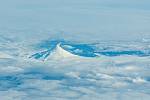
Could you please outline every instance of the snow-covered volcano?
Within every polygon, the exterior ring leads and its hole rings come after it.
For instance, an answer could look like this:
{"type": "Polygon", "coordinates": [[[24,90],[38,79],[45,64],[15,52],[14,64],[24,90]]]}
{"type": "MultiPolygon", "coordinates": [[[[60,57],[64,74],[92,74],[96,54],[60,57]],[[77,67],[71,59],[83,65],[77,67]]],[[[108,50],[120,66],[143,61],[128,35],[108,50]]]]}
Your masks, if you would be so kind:
{"type": "Polygon", "coordinates": [[[50,50],[43,51],[35,54],[30,57],[30,58],[43,59],[41,60],[50,59],[61,59],[68,58],[79,57],[79,56],[72,53],[68,51],[61,47],[61,43],[58,43],[54,49],[50,50]]]}
{"type": "Polygon", "coordinates": [[[66,41],[62,41],[56,40],[54,41],[50,41],[45,43],[39,44],[38,45],[40,49],[43,48],[45,49],[40,52],[34,53],[34,54],[30,56],[30,58],[41,59],[41,60],[52,59],[61,59],[68,58],[85,57],[91,57],[89,58],[104,56],[114,57],[115,56],[120,56],[124,55],[137,56],[143,57],[146,56],[150,56],[150,53],[149,48],[145,47],[147,48],[140,47],[135,45],[136,46],[130,45],[118,45],[120,44],[114,45],[106,45],[105,43],[95,44],[79,44],[66,41]],[[138,48],[135,48],[136,47],[138,48]]]}
{"type": "Polygon", "coordinates": [[[66,41],[60,40],[54,40],[50,41],[47,41],[43,43],[37,44],[37,48],[41,49],[45,49],[40,51],[42,52],[37,51],[37,53],[35,53],[29,57],[32,58],[45,60],[48,59],[57,59],[70,58],[85,57],[93,57],[98,56],[94,53],[94,49],[91,45],[87,44],[80,44],[79,42],[79,44],[66,41]]]}

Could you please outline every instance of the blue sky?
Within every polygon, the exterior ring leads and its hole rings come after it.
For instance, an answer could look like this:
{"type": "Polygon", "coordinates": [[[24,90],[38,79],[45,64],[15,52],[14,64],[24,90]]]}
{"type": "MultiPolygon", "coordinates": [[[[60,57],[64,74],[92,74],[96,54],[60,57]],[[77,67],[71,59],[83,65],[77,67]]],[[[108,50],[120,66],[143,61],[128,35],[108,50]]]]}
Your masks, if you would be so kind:
{"type": "Polygon", "coordinates": [[[10,31],[16,32],[25,31],[31,34],[35,34],[39,32],[44,34],[49,33],[55,31],[59,36],[58,32],[63,31],[66,37],[71,37],[80,38],[87,40],[91,38],[97,40],[132,40],[141,39],[141,36],[145,36],[142,34],[149,34],[150,30],[149,25],[150,27],[150,1],[148,0],[92,0],[37,0],[12,0],[14,1],[6,0],[0,0],[0,29],[3,33],[3,31],[10,31]]]}

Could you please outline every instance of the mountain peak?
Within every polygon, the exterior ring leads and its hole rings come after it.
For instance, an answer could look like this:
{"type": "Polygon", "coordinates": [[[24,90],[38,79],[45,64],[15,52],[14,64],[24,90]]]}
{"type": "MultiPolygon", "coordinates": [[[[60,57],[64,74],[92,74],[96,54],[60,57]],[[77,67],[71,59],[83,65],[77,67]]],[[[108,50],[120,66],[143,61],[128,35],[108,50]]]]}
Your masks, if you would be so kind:
{"type": "Polygon", "coordinates": [[[57,44],[55,49],[53,51],[50,56],[51,57],[55,59],[57,59],[70,58],[77,57],[77,55],[75,55],[66,50],[61,47],[61,43],[60,43],[58,44],[57,44]]]}

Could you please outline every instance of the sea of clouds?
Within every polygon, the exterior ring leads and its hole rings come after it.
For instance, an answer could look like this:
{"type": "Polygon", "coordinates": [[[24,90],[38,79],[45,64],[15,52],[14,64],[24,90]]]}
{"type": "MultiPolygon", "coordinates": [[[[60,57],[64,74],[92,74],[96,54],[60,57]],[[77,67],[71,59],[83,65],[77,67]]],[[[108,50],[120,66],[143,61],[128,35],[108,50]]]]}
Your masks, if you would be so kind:
{"type": "Polygon", "coordinates": [[[98,43],[94,44],[94,43],[83,45],[82,42],[70,42],[65,40],[61,41],[56,39],[52,41],[48,37],[40,41],[31,41],[21,40],[14,38],[10,36],[1,35],[0,40],[0,95],[1,99],[6,100],[34,100],[32,99],[41,100],[100,100],[98,99],[105,100],[148,100],[150,92],[149,87],[150,89],[150,62],[149,49],[148,42],[139,43],[135,42],[129,44],[125,42],[119,42],[113,43],[113,45],[106,42],[98,43]],[[82,55],[82,49],[84,52],[89,51],[89,47],[93,47],[96,52],[101,51],[106,51],[108,52],[98,54],[97,56],[90,56],[82,55]],[[42,58],[46,52],[40,55],[39,59],[34,55],[42,52],[48,50],[52,50],[46,57],[42,58]],[[145,55],[135,52],[132,53],[128,52],[119,52],[124,50],[133,51],[143,51],[145,55]],[[71,52],[68,48],[73,48],[75,45],[77,50],[71,52]],[[53,50],[49,49],[54,45],[55,45],[53,50]],[[116,55],[116,51],[120,53],[116,55]],[[111,53],[115,53],[114,55],[111,53]]]}

